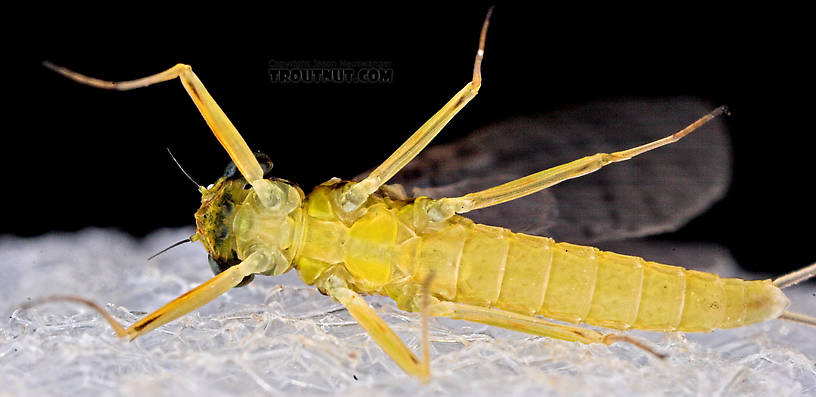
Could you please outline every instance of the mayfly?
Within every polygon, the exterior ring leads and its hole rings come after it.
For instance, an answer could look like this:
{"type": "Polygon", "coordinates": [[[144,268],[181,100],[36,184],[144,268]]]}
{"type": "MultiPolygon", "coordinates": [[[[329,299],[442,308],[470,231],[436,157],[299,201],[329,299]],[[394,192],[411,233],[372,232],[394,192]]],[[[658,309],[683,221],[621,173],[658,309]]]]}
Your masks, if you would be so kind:
{"type": "Polygon", "coordinates": [[[178,78],[233,162],[224,176],[208,187],[198,187],[203,197],[196,218],[196,232],[189,240],[204,244],[216,276],[126,328],[95,303],[76,296],[56,296],[36,301],[72,301],[88,305],[104,317],[119,337],[133,339],[195,310],[233,288],[249,283],[256,274],[276,276],[295,269],[303,281],[342,304],[370,336],[406,373],[424,380],[430,377],[430,352],[427,317],[438,316],[473,321],[543,336],[584,343],[630,343],[656,355],[662,356],[640,340],[618,333],[607,333],[549,321],[545,318],[622,330],[702,332],[741,326],[779,318],[816,326],[816,318],[786,310],[790,302],[780,290],[816,275],[816,264],[773,280],[745,281],[650,261],[478,223],[462,215],[512,201],[680,140],[727,110],[721,106],[670,136],[623,151],[596,154],[491,187],[456,195],[410,197],[400,185],[386,185],[413,160],[477,93],[482,84],[481,69],[490,11],[482,27],[471,81],[380,165],[359,181],[332,179],[314,188],[307,196],[296,184],[277,178],[267,178],[272,163],[268,157],[253,152],[189,66],[181,63],[163,72],[136,80],[115,82],[89,77],[46,62],[48,68],[80,83],[107,89],[128,90],[178,78]],[[395,301],[400,309],[422,314],[422,345],[419,359],[363,299],[362,295],[386,295],[395,301]]]}

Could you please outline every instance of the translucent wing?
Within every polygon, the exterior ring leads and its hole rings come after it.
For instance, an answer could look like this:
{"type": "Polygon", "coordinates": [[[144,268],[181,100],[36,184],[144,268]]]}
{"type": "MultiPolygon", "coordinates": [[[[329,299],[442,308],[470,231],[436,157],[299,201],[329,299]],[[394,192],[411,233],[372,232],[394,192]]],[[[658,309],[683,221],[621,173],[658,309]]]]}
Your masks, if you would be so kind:
{"type": "MultiPolygon", "coordinates": [[[[469,213],[469,217],[480,223],[507,227],[515,231],[550,236],[575,243],[584,243],[623,239],[674,230],[702,212],[725,194],[729,183],[731,162],[730,149],[724,121],[715,120],[685,139],[623,163],[611,165],[595,173],[559,184],[546,190],[518,200],[469,213]]],[[[715,107],[690,98],[673,98],[660,100],[626,100],[593,103],[542,116],[513,119],[485,127],[454,143],[430,147],[396,176],[391,182],[402,184],[413,196],[452,197],[483,189],[594,153],[618,151],[652,141],[679,130],[715,107]]]]}

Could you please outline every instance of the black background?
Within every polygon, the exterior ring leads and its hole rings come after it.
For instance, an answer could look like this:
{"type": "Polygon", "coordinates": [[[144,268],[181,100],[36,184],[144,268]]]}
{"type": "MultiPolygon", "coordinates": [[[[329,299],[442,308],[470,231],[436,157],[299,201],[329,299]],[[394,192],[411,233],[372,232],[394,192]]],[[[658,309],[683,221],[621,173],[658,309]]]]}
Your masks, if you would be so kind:
{"type": "MultiPolygon", "coordinates": [[[[170,160],[164,148],[171,148],[186,170],[204,186],[218,178],[228,160],[177,80],[130,92],[112,92],[78,85],[41,67],[44,59],[102,79],[126,80],[161,71],[178,62],[189,63],[253,149],[265,150],[275,161],[274,175],[298,182],[305,190],[333,176],[349,178],[377,164],[469,80],[481,22],[487,7],[470,3],[452,6],[423,5],[402,8],[321,6],[317,4],[296,8],[170,10],[166,9],[106,10],[99,16],[75,9],[30,14],[23,29],[7,34],[5,100],[12,99],[4,117],[2,232],[29,237],[52,231],[73,231],[89,226],[114,227],[141,236],[157,228],[191,225],[201,196],[170,160]],[[269,60],[312,60],[391,61],[395,80],[389,84],[271,84],[267,70],[269,60]]],[[[594,99],[687,95],[729,106],[734,114],[727,120],[734,148],[734,181],[727,198],[680,231],[661,238],[718,242],[730,248],[741,265],[778,273],[816,260],[811,242],[816,211],[813,207],[811,124],[813,86],[810,31],[796,20],[797,10],[697,9],[693,8],[621,10],[530,8],[499,4],[490,25],[481,94],[441,133],[439,141],[448,141],[491,122],[515,116],[535,114],[594,99]]]]}

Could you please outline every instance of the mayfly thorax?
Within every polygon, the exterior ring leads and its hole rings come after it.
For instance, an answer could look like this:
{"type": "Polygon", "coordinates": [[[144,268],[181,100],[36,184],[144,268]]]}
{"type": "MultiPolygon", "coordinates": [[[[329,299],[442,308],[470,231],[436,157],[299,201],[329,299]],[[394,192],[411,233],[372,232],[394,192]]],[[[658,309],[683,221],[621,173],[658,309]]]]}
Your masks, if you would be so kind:
{"type": "Polygon", "coordinates": [[[234,287],[246,285],[256,275],[278,276],[295,268],[301,279],[342,304],[373,339],[405,372],[425,380],[430,376],[430,354],[426,322],[427,316],[440,316],[484,323],[543,336],[586,343],[629,342],[660,357],[651,347],[625,334],[608,333],[547,321],[551,318],[576,324],[586,323],[618,330],[639,329],[658,331],[704,332],[719,328],[731,328],[778,318],[816,325],[815,318],[787,311],[789,302],[780,289],[815,276],[816,264],[774,280],[750,281],[728,278],[564,242],[474,222],[463,214],[515,200],[679,140],[728,110],[720,106],[684,128],[664,138],[626,150],[589,156],[487,188],[443,198],[410,197],[400,185],[387,185],[479,91],[489,12],[482,28],[472,79],[452,99],[379,166],[359,181],[328,180],[307,194],[295,184],[267,176],[272,168],[270,158],[252,151],[189,66],[181,63],[161,73],[136,80],[120,82],[101,81],[46,62],[47,67],[77,82],[105,89],[128,90],[178,78],[234,163],[222,177],[202,191],[201,206],[195,215],[196,232],[189,240],[201,242],[209,254],[211,267],[216,276],[125,329],[95,303],[72,296],[56,296],[34,302],[66,300],[87,304],[102,314],[120,336],[133,339],[198,308],[234,287]],[[419,359],[361,297],[367,294],[388,295],[402,310],[422,312],[423,322],[422,354],[419,359]]]}

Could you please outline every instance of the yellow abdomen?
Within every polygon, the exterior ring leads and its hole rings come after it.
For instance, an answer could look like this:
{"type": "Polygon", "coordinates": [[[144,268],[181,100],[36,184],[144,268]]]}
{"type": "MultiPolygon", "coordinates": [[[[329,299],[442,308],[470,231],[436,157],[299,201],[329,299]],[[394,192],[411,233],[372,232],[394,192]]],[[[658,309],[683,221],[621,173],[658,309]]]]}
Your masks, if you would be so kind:
{"type": "Polygon", "coordinates": [[[506,229],[478,224],[458,215],[444,222],[429,222],[417,203],[375,197],[356,213],[343,215],[330,201],[332,187],[317,188],[306,200],[307,219],[303,246],[295,262],[302,278],[310,284],[330,269],[340,269],[350,278],[349,283],[359,292],[389,295],[405,310],[417,310],[415,296],[423,279],[433,272],[431,292],[437,299],[487,307],[494,307],[526,315],[538,315],[574,323],[582,322],[617,329],[633,328],[658,331],[704,332],[719,328],[737,327],[778,317],[788,305],[788,299],[769,280],[753,281],[720,278],[716,275],[647,261],[640,258],[601,251],[595,248],[556,242],[548,238],[513,233],[506,229]]]}

